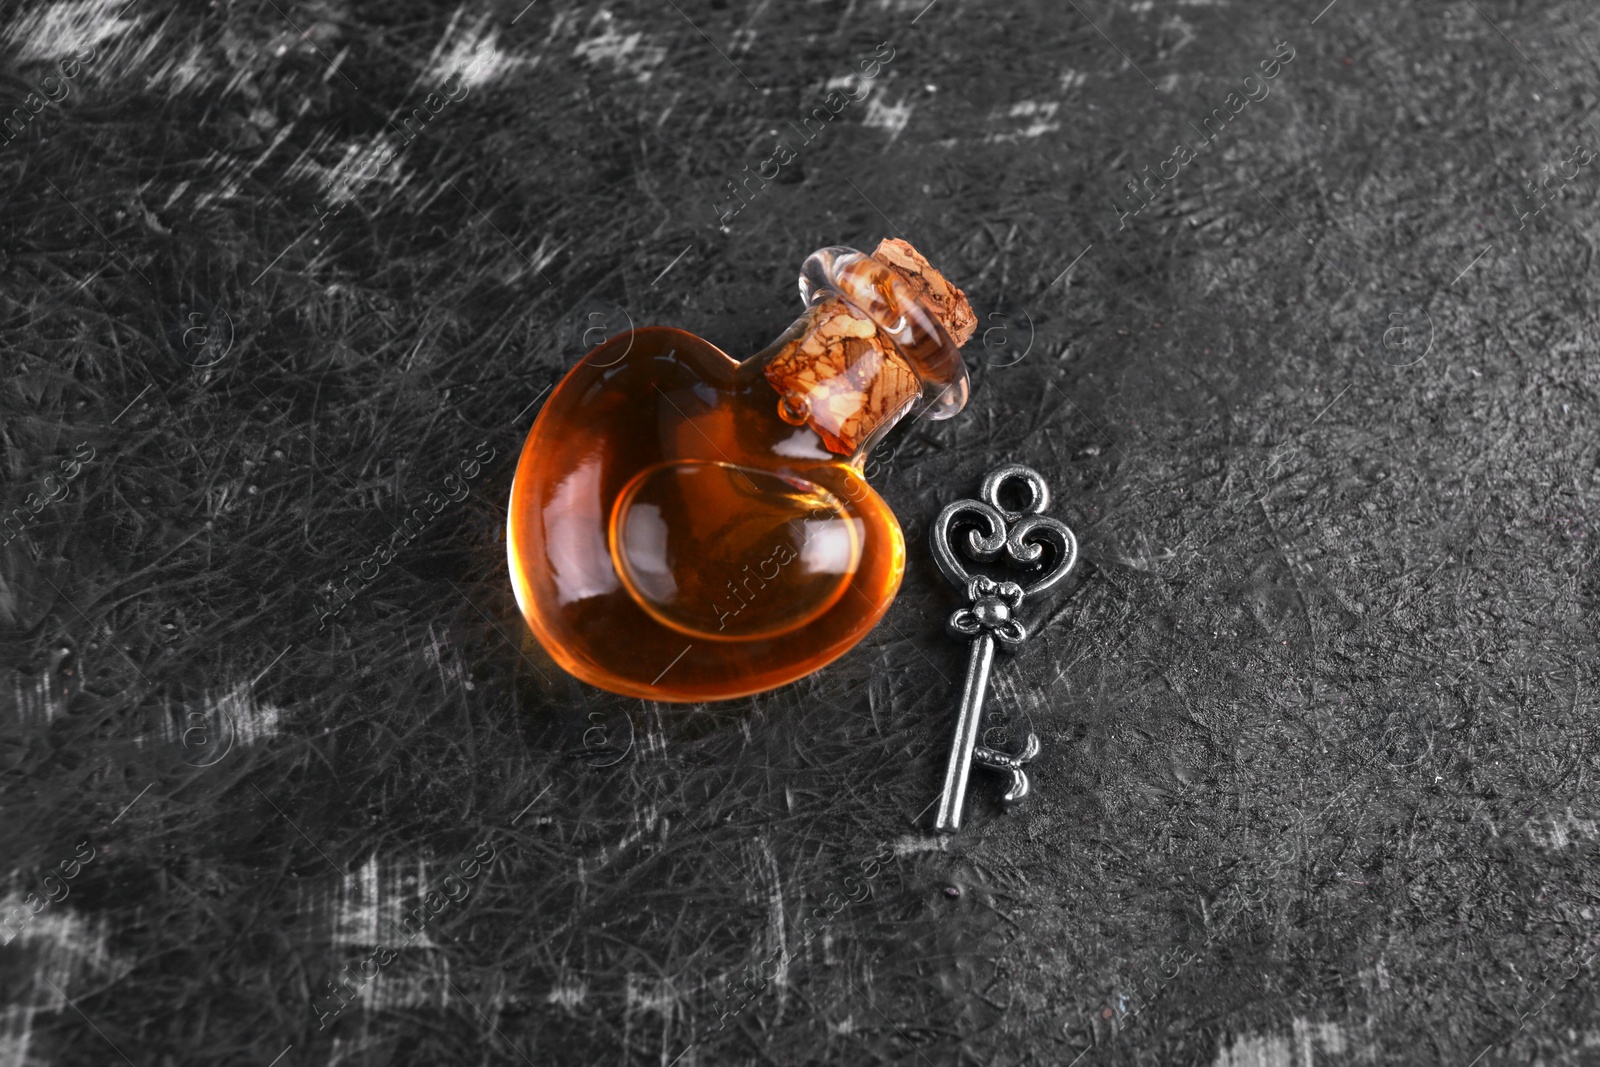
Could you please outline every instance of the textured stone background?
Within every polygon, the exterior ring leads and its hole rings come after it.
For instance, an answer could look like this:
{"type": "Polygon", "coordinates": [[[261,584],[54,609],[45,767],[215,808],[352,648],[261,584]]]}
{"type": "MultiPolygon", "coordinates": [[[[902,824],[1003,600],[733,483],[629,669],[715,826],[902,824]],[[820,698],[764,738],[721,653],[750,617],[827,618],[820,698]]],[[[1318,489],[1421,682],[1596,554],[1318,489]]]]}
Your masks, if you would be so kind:
{"type": "Polygon", "coordinates": [[[1598,1062],[1596,688],[1595,190],[1597,23],[1581,0],[1046,2],[571,3],[27,3],[5,9],[2,116],[75,50],[94,54],[0,145],[0,457],[9,530],[0,560],[6,909],[0,1061],[10,1064],[1251,1064],[1598,1062]],[[963,417],[898,432],[871,477],[909,526],[1011,459],[1044,471],[1083,545],[1082,580],[1021,658],[1000,663],[992,700],[1030,713],[1044,741],[1032,807],[1005,815],[981,778],[963,836],[942,846],[918,827],[937,791],[964,652],[940,632],[953,600],[918,539],[901,599],[869,640],[814,678],[762,697],[697,709],[614,700],[565,680],[526,638],[508,589],[501,532],[513,463],[539,398],[600,330],[669,323],[748,353],[793,319],[798,263],[815,247],[905,235],[973,297],[986,331],[968,348],[976,392],[963,417]],[[725,226],[726,189],[883,42],[894,51],[879,77],[725,226]],[[1137,215],[1122,183],[1159,164],[1283,42],[1295,58],[1137,215]],[[471,485],[320,630],[331,593],[461,461],[489,455],[471,485]],[[476,54],[469,87],[337,210],[340,174],[476,54]],[[394,930],[461,861],[476,871],[402,947],[394,930]],[[336,1014],[326,984],[382,945],[396,950],[336,1014]],[[65,489],[45,477],[93,450],[65,489]]]}

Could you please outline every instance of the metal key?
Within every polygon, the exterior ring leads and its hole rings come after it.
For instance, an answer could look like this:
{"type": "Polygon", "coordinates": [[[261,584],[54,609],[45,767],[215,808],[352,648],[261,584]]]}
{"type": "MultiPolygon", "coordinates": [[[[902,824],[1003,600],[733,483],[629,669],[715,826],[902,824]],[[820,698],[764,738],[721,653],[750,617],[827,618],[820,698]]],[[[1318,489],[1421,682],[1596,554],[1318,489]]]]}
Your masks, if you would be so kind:
{"type": "Polygon", "coordinates": [[[1030,785],[1023,767],[1037,755],[1040,743],[1030,728],[1021,752],[1008,753],[977,744],[987,686],[996,646],[1013,654],[1030,634],[1019,618],[1024,601],[1056,587],[1067,575],[1078,560],[1075,534],[1062,522],[1041,514],[1049,505],[1049,489],[1040,474],[1017,463],[993,469],[983,480],[979,500],[962,499],[943,508],[930,531],[931,550],[942,573],[965,593],[969,603],[951,614],[946,627],[952,637],[972,641],[962,699],[934,827],[943,834],[959,830],[971,763],[1007,772],[1012,778],[1003,799],[1009,804],[1026,797],[1030,785]],[[956,526],[971,527],[958,542],[972,560],[994,562],[1004,553],[1007,565],[1026,569],[1027,584],[969,575],[951,544],[951,530],[956,526]],[[1002,485],[1014,480],[1023,484],[1029,499],[1020,511],[1007,508],[999,502],[1002,485]],[[1049,566],[1044,566],[1045,545],[1053,550],[1049,566]]]}

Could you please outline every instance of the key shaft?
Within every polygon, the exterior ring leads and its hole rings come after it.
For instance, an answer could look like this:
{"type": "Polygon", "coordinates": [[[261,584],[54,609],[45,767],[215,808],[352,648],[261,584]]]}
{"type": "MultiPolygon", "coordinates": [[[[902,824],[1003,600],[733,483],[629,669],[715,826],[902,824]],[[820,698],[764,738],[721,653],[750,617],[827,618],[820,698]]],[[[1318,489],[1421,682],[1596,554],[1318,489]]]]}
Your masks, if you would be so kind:
{"type": "Polygon", "coordinates": [[[987,632],[982,632],[971,641],[962,699],[958,713],[954,740],[947,765],[943,788],[934,827],[939,833],[954,833],[959,830],[964,802],[974,751],[982,720],[982,711],[995,652],[995,639],[987,632]]]}

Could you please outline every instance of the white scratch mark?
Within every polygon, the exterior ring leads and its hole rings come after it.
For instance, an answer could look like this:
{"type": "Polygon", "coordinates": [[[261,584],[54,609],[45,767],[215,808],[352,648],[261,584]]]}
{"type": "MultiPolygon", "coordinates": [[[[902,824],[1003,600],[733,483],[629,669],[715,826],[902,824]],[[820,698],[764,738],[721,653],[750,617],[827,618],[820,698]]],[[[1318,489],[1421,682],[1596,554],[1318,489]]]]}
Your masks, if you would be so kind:
{"type": "Polygon", "coordinates": [[[540,55],[518,56],[498,48],[499,36],[489,25],[487,18],[481,18],[470,28],[456,35],[453,24],[448,29],[435,58],[431,59],[418,84],[419,89],[431,85],[441,85],[459,74],[462,81],[469,89],[501,82],[517,72],[535,69],[540,65],[540,55]]]}
{"type": "Polygon", "coordinates": [[[1002,115],[998,111],[992,114],[991,119],[1018,119],[1027,120],[1028,124],[1022,128],[1003,133],[991,133],[985,136],[985,142],[1012,142],[1027,138],[1035,138],[1060,129],[1061,124],[1053,120],[1060,105],[1053,101],[1021,101],[1014,104],[1002,115]]]}
{"type": "Polygon", "coordinates": [[[580,982],[574,984],[557,986],[545,998],[547,1003],[561,1006],[570,1012],[585,1001],[588,989],[587,984],[580,982]]]}
{"type": "MultiPolygon", "coordinates": [[[[1174,54],[1191,43],[1198,36],[1194,27],[1180,16],[1174,15],[1163,21],[1161,29],[1167,33],[1176,33],[1180,38],[1167,48],[1167,55],[1174,54]]],[[[1175,83],[1176,75],[1170,76],[1175,83]]]]}
{"type": "Polygon", "coordinates": [[[379,930],[380,914],[379,858],[373,852],[360,867],[347,874],[341,886],[339,907],[334,916],[332,942],[338,945],[372,945],[385,941],[379,930]]]}
{"type": "Polygon", "coordinates": [[[863,127],[884,129],[890,132],[889,144],[893,144],[906,127],[915,108],[915,104],[907,103],[903,98],[900,103],[886,104],[873,96],[867,99],[867,110],[862,122],[863,127]]]}
{"type": "Polygon", "coordinates": [[[946,835],[904,835],[893,843],[894,852],[898,856],[930,851],[944,851],[948,848],[950,837],[946,835]]]}
{"type": "Polygon", "coordinates": [[[1292,1047],[1289,1039],[1275,1035],[1246,1035],[1236,1039],[1232,1045],[1220,1050],[1214,1067],[1292,1067],[1292,1047]]]}
{"type": "Polygon", "coordinates": [[[435,632],[434,624],[430,622],[428,628],[429,647],[424,650],[424,657],[437,669],[442,683],[447,689],[463,685],[471,689],[471,684],[466,681],[464,669],[459,655],[448,649],[448,640],[435,632]]]}
{"type": "MultiPolygon", "coordinates": [[[[8,945],[19,964],[25,960],[40,983],[51,982],[62,988],[81,987],[87,978],[110,985],[131,970],[131,965],[118,961],[108,952],[109,920],[103,915],[89,919],[64,901],[33,917],[8,945]]],[[[31,1065],[48,1062],[29,1055],[35,1015],[47,1011],[53,1015],[60,1005],[27,1002],[29,998],[13,996],[0,1015],[0,1064],[31,1065]]],[[[15,885],[0,902],[0,915],[25,906],[21,886],[15,885]]]]}
{"type": "MultiPolygon", "coordinates": [[[[761,848],[771,879],[771,885],[767,900],[773,952],[777,958],[777,968],[772,978],[777,988],[778,1005],[781,1012],[787,1001],[790,954],[787,942],[787,925],[783,902],[783,895],[779,867],[767,838],[764,834],[760,839],[761,848]]],[[[758,961],[755,966],[765,974],[765,962],[758,961]]]]}
{"type": "Polygon", "coordinates": [[[609,10],[602,9],[591,20],[587,28],[592,32],[597,25],[604,27],[599,34],[578,43],[573,54],[592,64],[609,63],[619,71],[631,74],[640,82],[649,82],[654,70],[666,59],[666,49],[662,46],[642,44],[644,34],[640,31],[623,34],[616,29],[616,19],[609,10]]]}
{"type": "Polygon", "coordinates": [[[1292,1023],[1292,1038],[1272,1034],[1240,1035],[1230,1046],[1220,1048],[1213,1067],[1319,1067],[1319,1056],[1341,1057],[1346,1053],[1348,1044],[1343,1028],[1336,1022],[1312,1022],[1297,1016],[1292,1023]]]}
{"type": "Polygon", "coordinates": [[[682,998],[669,978],[649,979],[631,973],[627,975],[625,995],[626,1011],[650,1011],[671,1019],[677,1012],[677,1007],[682,998]]]}
{"type": "Polygon", "coordinates": [[[1536,844],[1547,849],[1563,849],[1570,845],[1586,841],[1592,842],[1600,840],[1596,821],[1576,816],[1570,806],[1564,812],[1544,815],[1530,821],[1527,827],[1529,838],[1536,844]]]}
{"type": "Polygon", "coordinates": [[[85,0],[45,5],[25,14],[13,16],[0,39],[16,48],[16,60],[23,63],[52,61],[99,47],[102,43],[121,36],[137,26],[138,15],[125,19],[110,17],[128,5],[118,0],[85,0]]]}
{"type": "MultiPolygon", "coordinates": [[[[207,724],[220,724],[223,736],[231,729],[232,743],[247,746],[276,738],[280,732],[284,711],[276,705],[257,701],[254,695],[252,683],[242,682],[219,696],[204,694],[197,700],[184,704],[179,712],[162,716],[162,736],[154,739],[162,743],[183,745],[183,734],[195,725],[197,716],[207,724]]],[[[150,738],[141,737],[135,740],[140,744],[150,743],[150,738]]]]}
{"type": "Polygon", "coordinates": [[[23,674],[19,672],[13,674],[13,693],[18,721],[25,723],[47,724],[65,711],[65,694],[57,691],[51,673],[47,672],[33,679],[31,686],[24,688],[23,683],[23,674]]]}

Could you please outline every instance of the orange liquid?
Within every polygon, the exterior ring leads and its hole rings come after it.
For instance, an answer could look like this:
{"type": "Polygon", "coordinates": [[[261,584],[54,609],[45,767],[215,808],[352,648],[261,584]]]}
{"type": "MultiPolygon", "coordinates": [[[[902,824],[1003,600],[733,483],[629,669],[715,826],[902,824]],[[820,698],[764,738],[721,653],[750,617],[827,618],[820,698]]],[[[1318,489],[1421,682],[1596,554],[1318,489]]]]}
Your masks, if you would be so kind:
{"type": "Polygon", "coordinates": [[[864,453],[849,458],[831,453],[815,429],[780,417],[780,397],[761,372],[758,358],[739,364],[712,344],[684,331],[658,327],[630,331],[595,348],[568,373],[546,403],[527,438],[513,486],[508,525],[510,568],[518,603],[535,637],[560,666],[583,681],[614,692],[662,701],[702,701],[732,698],[784,685],[829,663],[860,641],[889,607],[902,579],[906,549],[898,521],[859,473],[864,453]]]}

